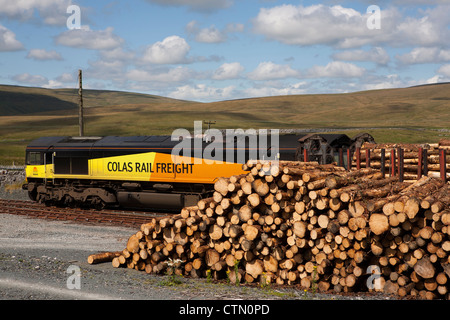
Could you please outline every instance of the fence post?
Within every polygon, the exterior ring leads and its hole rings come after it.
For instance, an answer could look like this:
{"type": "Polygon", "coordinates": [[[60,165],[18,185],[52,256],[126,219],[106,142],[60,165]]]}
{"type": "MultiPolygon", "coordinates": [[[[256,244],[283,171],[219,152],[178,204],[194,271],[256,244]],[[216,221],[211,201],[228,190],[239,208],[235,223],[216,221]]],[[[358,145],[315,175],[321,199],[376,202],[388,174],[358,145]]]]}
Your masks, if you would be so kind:
{"type": "Polygon", "coordinates": [[[352,166],[352,162],[350,149],[347,149],[347,170],[350,171],[351,171],[352,166]]]}
{"type": "Polygon", "coordinates": [[[403,151],[405,151],[401,148],[398,148],[398,168],[399,182],[403,182],[404,178],[404,164],[403,151]]]}
{"type": "Polygon", "coordinates": [[[309,162],[308,152],[307,149],[304,149],[303,154],[304,152],[304,162],[309,162]]]}
{"type": "Polygon", "coordinates": [[[395,176],[396,166],[395,167],[396,162],[395,155],[396,157],[395,149],[393,149],[391,150],[390,165],[390,175],[391,177],[395,176]]]}
{"type": "Polygon", "coordinates": [[[421,147],[419,147],[418,158],[418,166],[417,179],[420,179],[422,176],[423,157],[423,148],[421,147]]]}
{"type": "Polygon", "coordinates": [[[381,168],[382,178],[385,178],[385,150],[383,147],[381,150],[381,161],[380,159],[381,164],[381,168]]]}
{"type": "Polygon", "coordinates": [[[423,152],[423,174],[424,176],[428,176],[428,158],[427,149],[424,149],[423,152]]]}
{"type": "Polygon", "coordinates": [[[356,162],[357,170],[360,170],[361,168],[361,162],[360,149],[358,146],[356,149],[356,162]]]}
{"type": "Polygon", "coordinates": [[[370,149],[366,149],[366,155],[365,153],[366,157],[366,168],[370,168],[370,149]]]}
{"type": "Polygon", "coordinates": [[[440,176],[441,178],[444,182],[445,183],[447,179],[446,178],[446,150],[444,149],[440,149],[439,152],[440,172],[440,176]]]}

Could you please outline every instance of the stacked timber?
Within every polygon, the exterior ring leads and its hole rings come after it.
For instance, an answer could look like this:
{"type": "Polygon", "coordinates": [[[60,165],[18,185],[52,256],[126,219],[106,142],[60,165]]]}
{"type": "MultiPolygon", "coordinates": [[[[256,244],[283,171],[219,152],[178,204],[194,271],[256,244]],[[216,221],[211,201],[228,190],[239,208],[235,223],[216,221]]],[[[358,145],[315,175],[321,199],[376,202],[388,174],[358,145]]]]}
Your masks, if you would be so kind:
{"type": "Polygon", "coordinates": [[[183,208],[179,214],[161,218],[155,218],[130,237],[126,247],[122,252],[109,255],[114,267],[127,267],[151,273],[172,273],[194,277],[211,277],[215,279],[229,279],[231,283],[254,282],[290,285],[296,284],[305,288],[319,291],[350,292],[382,291],[402,296],[416,296],[427,299],[449,299],[450,269],[450,186],[437,178],[425,177],[414,183],[399,182],[397,177],[385,178],[378,170],[370,168],[347,172],[334,165],[320,165],[314,162],[292,162],[282,161],[277,165],[249,160],[243,167],[249,174],[217,179],[212,197],[200,200],[196,206],[183,208]],[[173,266],[172,261],[183,261],[173,266]]]}
{"type": "MultiPolygon", "coordinates": [[[[364,143],[360,149],[360,164],[361,168],[371,167],[379,170],[383,165],[382,160],[381,150],[385,149],[384,165],[387,174],[394,172],[398,176],[399,160],[399,149],[402,149],[403,155],[403,170],[404,180],[414,181],[418,179],[419,165],[421,162],[424,167],[426,162],[427,172],[424,172],[424,168],[420,168],[421,174],[433,177],[440,177],[440,160],[439,151],[443,149],[446,150],[446,171],[447,179],[450,179],[450,140],[442,139],[438,143],[422,144],[382,143],[384,144],[364,143]],[[367,151],[369,151],[369,163],[367,160],[367,151]],[[393,155],[395,161],[391,161],[393,155]],[[426,158],[424,156],[425,152],[426,158]]],[[[354,152],[352,159],[352,167],[357,168],[357,156],[354,152]]]]}

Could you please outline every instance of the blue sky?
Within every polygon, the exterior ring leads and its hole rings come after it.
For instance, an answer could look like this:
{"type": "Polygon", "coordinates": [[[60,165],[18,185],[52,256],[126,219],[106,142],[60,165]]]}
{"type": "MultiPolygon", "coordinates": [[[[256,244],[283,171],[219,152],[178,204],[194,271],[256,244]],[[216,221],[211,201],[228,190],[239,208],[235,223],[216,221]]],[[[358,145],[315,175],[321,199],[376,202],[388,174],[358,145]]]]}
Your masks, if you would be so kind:
{"type": "Polygon", "coordinates": [[[406,87],[420,84],[450,81],[450,0],[338,1],[332,0],[321,2],[303,1],[249,0],[171,0],[97,1],[73,0],[0,0],[0,83],[51,88],[77,88],[77,69],[83,69],[83,88],[132,91],[198,101],[212,101],[287,94],[337,93],[386,88],[406,87]],[[80,7],[80,16],[75,14],[67,9],[71,4],[80,7]],[[374,4],[379,11],[367,9],[374,4]]]}

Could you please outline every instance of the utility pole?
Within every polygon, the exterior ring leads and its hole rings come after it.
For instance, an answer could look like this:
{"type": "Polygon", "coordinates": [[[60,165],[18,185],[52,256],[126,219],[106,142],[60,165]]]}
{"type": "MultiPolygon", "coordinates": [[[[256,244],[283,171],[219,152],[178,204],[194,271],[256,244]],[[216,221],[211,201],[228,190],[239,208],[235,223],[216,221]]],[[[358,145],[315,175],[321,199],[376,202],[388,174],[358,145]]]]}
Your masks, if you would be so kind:
{"type": "Polygon", "coordinates": [[[83,70],[79,69],[78,80],[79,78],[79,88],[78,92],[79,98],[79,135],[80,137],[84,136],[84,129],[83,110],[83,106],[82,87],[82,71],[83,70]]]}
{"type": "Polygon", "coordinates": [[[208,125],[208,130],[210,130],[211,124],[216,124],[216,121],[208,121],[204,120],[203,123],[208,125]]]}
{"type": "MultiPolygon", "coordinates": [[[[203,120],[203,124],[209,125],[208,126],[208,132],[207,130],[208,134],[211,126],[211,124],[216,124],[216,121],[209,121],[203,120]]],[[[211,142],[211,136],[207,136],[205,133],[204,138],[206,142],[211,142]]]]}

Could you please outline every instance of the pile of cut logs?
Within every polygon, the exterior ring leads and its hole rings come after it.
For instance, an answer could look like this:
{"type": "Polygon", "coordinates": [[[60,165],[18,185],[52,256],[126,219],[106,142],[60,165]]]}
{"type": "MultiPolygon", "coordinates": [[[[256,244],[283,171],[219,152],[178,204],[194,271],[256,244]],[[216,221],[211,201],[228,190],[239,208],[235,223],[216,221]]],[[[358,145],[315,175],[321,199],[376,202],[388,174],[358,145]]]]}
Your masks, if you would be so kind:
{"type": "Polygon", "coordinates": [[[363,168],[369,167],[379,169],[384,165],[387,174],[392,175],[397,175],[401,166],[402,173],[405,181],[413,181],[421,178],[421,176],[441,177],[440,151],[446,150],[446,154],[445,158],[446,162],[445,169],[447,180],[450,180],[450,140],[441,139],[438,143],[422,144],[396,144],[388,143],[382,144],[364,143],[361,148],[354,153],[352,159],[352,167],[357,169],[359,156],[359,166],[363,168]],[[400,163],[400,152],[402,152],[402,163],[400,163]],[[384,156],[381,154],[384,149],[384,156]]]}
{"type": "Polygon", "coordinates": [[[317,291],[352,292],[382,291],[400,296],[415,296],[426,299],[450,299],[450,186],[438,178],[424,177],[413,183],[398,181],[398,177],[384,177],[378,170],[371,168],[349,171],[334,165],[320,165],[314,162],[296,162],[280,161],[279,166],[250,160],[244,166],[249,174],[217,179],[213,196],[199,201],[196,206],[183,208],[179,214],[152,220],[130,237],[123,251],[90,256],[90,262],[111,261],[114,267],[127,267],[151,273],[172,273],[194,277],[210,277],[216,279],[227,279],[232,283],[247,282],[272,283],[289,285],[296,284],[306,289],[317,291]]]}

